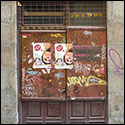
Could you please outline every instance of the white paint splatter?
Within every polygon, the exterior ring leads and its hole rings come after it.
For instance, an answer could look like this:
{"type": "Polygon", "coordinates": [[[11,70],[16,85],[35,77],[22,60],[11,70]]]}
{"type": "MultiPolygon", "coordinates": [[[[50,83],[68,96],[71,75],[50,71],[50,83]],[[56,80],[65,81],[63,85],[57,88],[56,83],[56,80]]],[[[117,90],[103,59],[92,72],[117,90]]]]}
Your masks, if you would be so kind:
{"type": "Polygon", "coordinates": [[[47,74],[47,73],[43,68],[42,70],[43,74],[47,74]]]}
{"type": "Polygon", "coordinates": [[[26,61],[25,57],[24,59],[22,59],[23,62],[27,62],[26,61]]]}
{"type": "Polygon", "coordinates": [[[29,59],[28,64],[32,63],[33,60],[31,59],[33,58],[29,59]]]}
{"type": "Polygon", "coordinates": [[[29,58],[30,58],[30,55],[26,56],[29,58]]]}
{"type": "Polygon", "coordinates": [[[48,68],[46,69],[48,74],[50,74],[51,69],[48,68]]]}
{"type": "Polygon", "coordinates": [[[91,42],[92,46],[95,46],[95,43],[93,42],[91,42]]]}
{"type": "Polygon", "coordinates": [[[84,33],[86,35],[92,35],[92,32],[85,30],[84,33]]]}
{"type": "Polygon", "coordinates": [[[99,54],[97,54],[93,57],[101,57],[101,55],[99,54]]]}

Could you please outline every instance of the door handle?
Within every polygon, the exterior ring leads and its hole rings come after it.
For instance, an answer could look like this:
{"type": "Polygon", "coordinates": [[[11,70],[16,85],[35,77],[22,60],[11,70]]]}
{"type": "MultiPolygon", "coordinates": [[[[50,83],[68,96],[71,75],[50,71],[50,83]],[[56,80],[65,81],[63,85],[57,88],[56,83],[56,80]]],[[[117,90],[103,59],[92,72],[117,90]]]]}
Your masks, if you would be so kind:
{"type": "Polygon", "coordinates": [[[62,90],[58,89],[58,92],[61,93],[66,93],[66,89],[65,88],[62,90]]]}

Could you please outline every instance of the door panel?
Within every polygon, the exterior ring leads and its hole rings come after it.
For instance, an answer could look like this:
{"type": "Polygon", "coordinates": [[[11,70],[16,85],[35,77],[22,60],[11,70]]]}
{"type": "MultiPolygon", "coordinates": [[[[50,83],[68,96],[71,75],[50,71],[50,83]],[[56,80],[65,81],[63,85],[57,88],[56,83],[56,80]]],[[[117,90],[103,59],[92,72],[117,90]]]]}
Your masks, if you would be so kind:
{"type": "Polygon", "coordinates": [[[75,117],[81,117],[81,119],[84,119],[85,117],[85,103],[83,102],[71,102],[70,106],[69,106],[71,109],[70,113],[71,111],[71,118],[73,119],[75,117]]]}
{"type": "Polygon", "coordinates": [[[30,102],[26,101],[28,102],[23,102],[23,115],[22,113],[23,120],[23,124],[55,124],[94,124],[106,124],[107,122],[106,120],[107,116],[106,115],[107,113],[106,106],[107,108],[106,101],[65,101],[61,102],[55,101],[50,101],[44,102],[46,101],[39,102],[41,101],[31,102],[30,102]]]}
{"type": "Polygon", "coordinates": [[[105,104],[102,102],[90,102],[89,105],[90,109],[89,114],[89,118],[92,119],[100,118],[104,118],[105,114],[105,110],[104,112],[105,108],[105,104]]]}
{"type": "Polygon", "coordinates": [[[40,102],[36,101],[38,102],[23,102],[23,109],[24,107],[22,116],[23,118],[23,124],[30,124],[28,123],[34,124],[32,123],[36,124],[34,123],[43,124],[52,124],[50,123],[55,124],[53,123],[58,124],[64,124],[65,122],[65,102],[40,102]]]}
{"type": "Polygon", "coordinates": [[[65,70],[56,70],[54,67],[55,60],[54,47],[55,43],[64,43],[66,42],[65,37],[65,33],[45,33],[36,32],[32,33],[22,33],[22,98],[25,99],[34,99],[43,98],[45,99],[50,98],[54,98],[65,99],[65,94],[58,91],[58,89],[63,90],[65,87],[66,78],[65,74],[65,70]],[[47,69],[34,69],[33,66],[33,48],[32,44],[33,42],[36,43],[51,43],[51,53],[52,59],[51,63],[52,67],[50,71],[47,69]]]}
{"type": "Polygon", "coordinates": [[[106,105],[106,101],[68,101],[68,108],[67,115],[68,113],[67,123],[70,124],[83,124],[98,123],[104,123],[108,122],[106,120],[106,112],[107,114],[106,105]]]}
{"type": "Polygon", "coordinates": [[[74,67],[72,70],[68,70],[67,73],[67,87],[68,85],[67,91],[67,95],[69,99],[82,98],[106,98],[107,94],[107,81],[106,72],[107,67],[106,62],[106,31],[102,29],[103,30],[91,30],[83,29],[77,30],[79,29],[71,30],[69,29],[67,32],[67,39],[68,43],[73,43],[74,61],[74,67]]]}

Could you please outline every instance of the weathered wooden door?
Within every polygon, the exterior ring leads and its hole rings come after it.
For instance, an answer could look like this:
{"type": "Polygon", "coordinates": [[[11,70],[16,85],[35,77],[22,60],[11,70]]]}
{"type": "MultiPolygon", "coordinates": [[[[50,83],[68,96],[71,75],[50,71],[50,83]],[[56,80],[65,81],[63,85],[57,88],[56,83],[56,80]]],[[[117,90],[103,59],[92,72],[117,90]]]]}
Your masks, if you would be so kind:
{"type": "Polygon", "coordinates": [[[106,33],[105,29],[69,29],[61,33],[58,29],[56,32],[22,32],[21,35],[21,88],[20,95],[21,93],[20,100],[21,105],[20,116],[20,123],[25,124],[97,124],[103,124],[107,123],[107,95],[106,58],[106,33]],[[73,45],[73,55],[74,59],[73,64],[73,69],[55,69],[55,43],[65,44],[69,44],[69,43],[73,45]],[[33,50],[39,51],[43,51],[39,43],[48,43],[46,47],[47,52],[45,58],[47,55],[51,55],[51,62],[48,57],[44,59],[36,54],[36,59],[41,58],[45,61],[47,65],[51,64],[51,68],[34,68],[33,66],[35,62],[39,61],[34,60],[34,54],[33,50]]]}

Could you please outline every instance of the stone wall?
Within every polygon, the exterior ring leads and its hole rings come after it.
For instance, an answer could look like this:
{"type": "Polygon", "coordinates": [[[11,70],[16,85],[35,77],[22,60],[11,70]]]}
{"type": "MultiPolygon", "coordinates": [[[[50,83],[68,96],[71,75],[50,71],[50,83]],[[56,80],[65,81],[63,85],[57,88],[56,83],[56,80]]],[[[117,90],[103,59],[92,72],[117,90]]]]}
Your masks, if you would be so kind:
{"type": "Polygon", "coordinates": [[[16,27],[16,1],[1,1],[1,46],[1,79],[1,118],[1,124],[16,124],[17,122],[18,117],[17,110],[18,110],[17,105],[17,67],[16,63],[17,58],[16,54],[17,52],[16,27]]]}
{"type": "MultiPolygon", "coordinates": [[[[2,77],[1,84],[1,115],[2,121],[1,119],[1,124],[17,124],[18,122],[18,113],[17,82],[17,35],[16,30],[17,26],[16,19],[16,1],[1,1],[1,46],[2,44],[1,51],[1,79],[2,77]]],[[[109,98],[108,103],[109,101],[109,124],[123,124],[124,122],[124,77],[122,73],[125,71],[122,68],[121,62],[122,62],[124,66],[124,11],[124,1],[108,1],[107,4],[108,25],[108,84],[109,98]],[[113,53],[110,56],[109,52],[113,53]],[[116,65],[117,67],[117,72],[113,72],[116,71],[116,65]]]]}
{"type": "Polygon", "coordinates": [[[124,1],[108,1],[107,3],[108,7],[107,11],[108,15],[108,21],[107,19],[108,27],[108,89],[109,87],[108,91],[109,101],[108,99],[109,107],[109,124],[123,124],[124,122],[124,74],[123,76],[124,70],[124,31],[124,1]]]}

